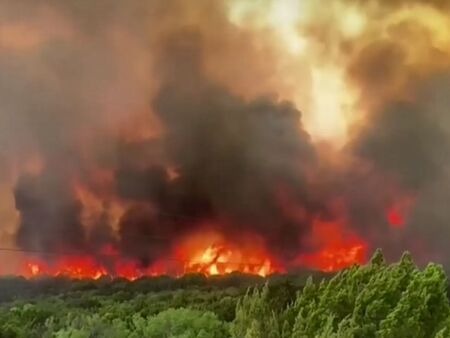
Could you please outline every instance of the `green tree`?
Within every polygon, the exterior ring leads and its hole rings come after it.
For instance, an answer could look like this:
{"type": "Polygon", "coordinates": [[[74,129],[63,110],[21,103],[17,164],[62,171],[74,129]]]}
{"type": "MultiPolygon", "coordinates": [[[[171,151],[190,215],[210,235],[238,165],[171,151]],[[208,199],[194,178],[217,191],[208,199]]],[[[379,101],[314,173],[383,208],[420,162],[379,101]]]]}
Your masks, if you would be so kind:
{"type": "Polygon", "coordinates": [[[382,338],[395,337],[409,337],[414,338],[431,337],[435,335],[437,330],[448,317],[450,312],[448,300],[446,292],[447,284],[447,280],[442,267],[436,264],[429,264],[424,271],[415,274],[394,310],[381,322],[378,337],[382,338]]]}
{"type": "Polygon", "coordinates": [[[236,309],[236,315],[234,320],[231,325],[230,331],[232,337],[237,338],[246,337],[247,333],[252,334],[256,334],[253,332],[263,332],[261,338],[280,338],[281,334],[279,328],[278,319],[276,315],[269,305],[269,289],[267,284],[261,289],[255,287],[252,291],[248,291],[244,297],[238,302],[236,309]]]}
{"type": "Polygon", "coordinates": [[[182,308],[176,309],[171,308],[147,319],[137,315],[133,316],[133,331],[129,338],[139,338],[143,337],[150,338],[206,338],[210,337],[221,338],[225,338],[229,336],[227,324],[219,320],[214,313],[182,308]]]}

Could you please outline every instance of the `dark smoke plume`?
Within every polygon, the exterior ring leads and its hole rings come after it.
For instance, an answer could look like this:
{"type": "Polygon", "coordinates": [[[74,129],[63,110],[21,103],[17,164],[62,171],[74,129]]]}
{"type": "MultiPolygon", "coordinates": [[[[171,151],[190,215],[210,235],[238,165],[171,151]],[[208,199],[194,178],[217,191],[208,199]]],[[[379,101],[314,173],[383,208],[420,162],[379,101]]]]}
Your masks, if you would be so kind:
{"type": "Polygon", "coordinates": [[[84,233],[81,221],[80,214],[82,206],[78,201],[74,199],[67,185],[66,178],[62,177],[54,177],[50,174],[45,173],[38,177],[22,176],[17,183],[15,194],[16,206],[17,210],[21,213],[21,219],[17,234],[17,241],[20,246],[29,250],[44,251],[69,251],[83,248],[84,240],[84,233]]]}
{"type": "MultiPolygon", "coordinates": [[[[242,24],[228,18],[229,2],[194,1],[64,1],[0,0],[0,204],[11,205],[11,218],[18,217],[14,227],[2,228],[0,239],[9,235],[20,249],[38,251],[81,251],[100,255],[103,244],[113,244],[123,256],[138,259],[144,266],[167,254],[180,237],[211,226],[235,242],[248,233],[262,239],[269,252],[288,265],[297,255],[317,250],[321,245],[312,240],[315,223],[333,222],[362,238],[368,250],[381,246],[392,256],[408,248],[424,260],[431,258],[447,263],[450,256],[446,241],[450,216],[447,206],[450,188],[449,53],[443,44],[447,31],[438,36],[430,20],[446,16],[447,5],[438,1],[333,1],[328,13],[311,1],[311,15],[289,33],[307,35],[307,56],[286,54],[275,28],[253,28],[252,14],[242,24]],[[330,149],[309,136],[300,109],[286,99],[310,97],[314,72],[303,72],[314,58],[311,69],[325,69],[334,61],[345,74],[346,86],[358,89],[355,124],[350,130],[346,146],[330,149]],[[392,206],[408,198],[415,202],[405,215],[401,230],[393,227],[386,215],[392,206]],[[342,29],[345,5],[363,13],[361,28],[342,29]],[[428,8],[427,15],[420,19],[415,12],[394,19],[393,13],[421,6],[428,8]]],[[[321,101],[329,99],[319,91],[321,101]]]]}
{"type": "MultiPolygon", "coordinates": [[[[138,216],[144,231],[151,232],[152,224],[164,224],[165,229],[154,229],[154,235],[163,233],[174,239],[184,231],[191,231],[196,222],[210,220],[224,221],[229,225],[222,230],[226,233],[235,235],[241,231],[260,234],[273,251],[285,258],[296,254],[300,246],[302,235],[308,232],[310,227],[309,221],[324,207],[309,195],[306,173],[315,166],[315,150],[301,126],[301,113],[288,103],[278,103],[268,98],[263,98],[247,102],[208,80],[202,70],[202,50],[201,37],[197,34],[183,31],[169,36],[161,56],[161,88],[154,100],[154,108],[164,125],[163,145],[170,163],[176,170],[177,178],[170,180],[163,167],[154,166],[139,170],[122,163],[117,175],[119,191],[124,198],[150,202],[160,214],[160,219],[153,222],[151,214],[138,216]],[[287,185],[292,200],[305,206],[309,213],[303,225],[285,214],[277,199],[276,189],[287,185]],[[174,219],[167,223],[172,214],[174,219]]],[[[135,218],[131,216],[130,221],[123,219],[121,225],[121,234],[136,230],[135,218]]]]}
{"type": "MultiPolygon", "coordinates": [[[[360,130],[358,135],[351,144],[352,150],[358,157],[367,161],[379,172],[383,172],[395,178],[395,181],[401,185],[403,191],[408,191],[416,197],[416,202],[408,218],[408,224],[404,231],[401,249],[407,248],[417,253],[422,261],[433,259],[447,263],[448,259],[446,244],[446,236],[449,232],[450,217],[445,202],[448,196],[450,161],[450,139],[448,113],[449,101],[447,93],[450,88],[449,76],[444,73],[438,76],[433,76],[416,87],[415,100],[407,102],[387,102],[381,111],[375,112],[365,127],[360,130]]],[[[392,245],[400,245],[398,241],[392,245]]]]}

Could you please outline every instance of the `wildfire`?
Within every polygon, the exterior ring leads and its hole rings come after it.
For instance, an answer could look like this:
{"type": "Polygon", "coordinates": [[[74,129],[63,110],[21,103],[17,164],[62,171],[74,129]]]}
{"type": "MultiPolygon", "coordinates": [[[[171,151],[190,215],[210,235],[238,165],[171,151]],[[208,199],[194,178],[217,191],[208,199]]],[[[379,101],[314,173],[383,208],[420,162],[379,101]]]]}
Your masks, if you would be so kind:
{"type": "Polygon", "coordinates": [[[269,258],[265,257],[253,257],[247,261],[246,260],[240,251],[234,251],[223,244],[216,244],[216,243],[195,255],[185,266],[185,272],[196,272],[203,273],[207,275],[213,275],[230,273],[236,271],[264,276],[274,272],[273,264],[269,258]]]}
{"type": "Polygon", "coordinates": [[[341,243],[340,245],[332,246],[325,248],[313,254],[304,257],[304,261],[306,265],[313,267],[322,271],[330,272],[339,270],[353,264],[360,264],[364,262],[365,258],[365,247],[364,243],[341,243]]]}
{"type": "Polygon", "coordinates": [[[88,256],[75,256],[69,255],[67,256],[63,256],[59,258],[51,264],[36,258],[29,259],[25,264],[23,275],[27,277],[40,276],[38,275],[57,276],[67,276],[80,279],[85,278],[97,279],[107,274],[107,270],[92,257],[88,256]]]}
{"type": "MultiPolygon", "coordinates": [[[[181,275],[188,273],[199,273],[209,276],[239,272],[266,276],[276,272],[281,272],[286,269],[272,257],[261,242],[250,236],[241,236],[246,240],[241,240],[238,244],[230,241],[220,234],[212,231],[208,232],[191,234],[176,244],[169,256],[144,267],[137,260],[121,257],[119,251],[112,245],[106,245],[95,255],[68,255],[59,257],[50,262],[41,259],[33,258],[27,259],[20,274],[27,277],[42,276],[65,276],[81,279],[85,278],[97,279],[103,276],[119,277],[134,280],[143,276],[152,276],[164,274],[181,275]]],[[[335,271],[353,264],[360,264],[365,261],[367,248],[366,243],[354,234],[346,232],[341,223],[325,222],[315,222],[312,235],[315,241],[314,245],[320,249],[311,253],[299,255],[293,264],[325,271],[335,271]]]]}
{"type": "Polygon", "coordinates": [[[262,246],[247,244],[242,247],[226,242],[221,235],[208,233],[206,236],[192,235],[174,247],[172,255],[168,258],[159,260],[148,266],[143,267],[138,261],[121,257],[119,251],[112,245],[104,245],[97,255],[63,255],[50,262],[36,258],[27,258],[20,274],[27,277],[44,276],[66,276],[79,279],[87,278],[96,279],[106,275],[134,280],[143,276],[152,276],[164,274],[180,275],[188,273],[201,273],[208,276],[212,275],[232,273],[236,271],[264,276],[282,270],[264,250],[262,246]]]}
{"type": "Polygon", "coordinates": [[[40,259],[34,258],[27,258],[20,274],[26,277],[47,276],[65,276],[77,279],[98,279],[104,276],[111,276],[124,278],[130,280],[134,280],[143,276],[150,276],[159,275],[165,272],[160,265],[156,264],[143,268],[136,261],[124,259],[118,259],[112,265],[101,263],[103,259],[88,255],[76,256],[69,255],[61,257],[50,263],[40,259]]]}
{"type": "Polygon", "coordinates": [[[312,253],[300,255],[297,259],[297,263],[308,267],[325,271],[335,271],[344,268],[353,264],[361,264],[365,262],[367,247],[365,241],[354,234],[344,230],[342,224],[337,222],[316,222],[313,227],[313,239],[315,243],[320,249],[312,253]]]}
{"type": "Polygon", "coordinates": [[[262,244],[256,239],[249,238],[237,245],[228,241],[218,233],[212,232],[208,232],[203,234],[194,234],[184,240],[176,249],[176,255],[180,260],[185,261],[184,268],[184,273],[194,272],[209,275],[213,275],[230,273],[236,271],[266,276],[282,269],[277,265],[272,257],[267,253],[262,244]]]}

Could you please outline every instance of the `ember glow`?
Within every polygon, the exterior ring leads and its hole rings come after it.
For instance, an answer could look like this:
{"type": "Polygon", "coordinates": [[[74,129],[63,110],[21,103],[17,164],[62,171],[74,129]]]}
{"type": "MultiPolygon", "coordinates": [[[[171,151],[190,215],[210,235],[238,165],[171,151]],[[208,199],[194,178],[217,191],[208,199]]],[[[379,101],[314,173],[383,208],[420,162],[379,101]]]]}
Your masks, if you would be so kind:
{"type": "Polygon", "coordinates": [[[389,224],[393,226],[394,227],[401,227],[404,225],[405,221],[403,216],[396,208],[392,208],[387,211],[387,217],[389,224]]]}
{"type": "Polygon", "coordinates": [[[208,275],[226,274],[237,271],[265,276],[275,272],[282,272],[282,267],[276,263],[275,260],[263,246],[262,242],[256,238],[246,238],[243,242],[243,238],[239,239],[241,245],[228,241],[222,236],[216,232],[206,232],[198,233],[193,236],[189,236],[176,247],[177,256],[180,261],[184,262],[184,273],[202,273],[208,275]]]}
{"type": "Polygon", "coordinates": [[[408,217],[413,209],[415,203],[415,199],[411,196],[406,196],[400,199],[386,210],[386,217],[388,222],[392,227],[397,228],[403,228],[407,222],[408,217]]]}
{"type": "Polygon", "coordinates": [[[312,240],[318,242],[315,246],[319,248],[317,251],[303,255],[298,258],[298,263],[313,269],[318,269],[324,271],[336,271],[351,265],[364,263],[367,258],[367,245],[365,241],[352,233],[348,233],[348,230],[339,223],[331,222],[319,222],[314,223],[312,240]]]}
{"type": "Polygon", "coordinates": [[[192,259],[187,261],[185,268],[185,273],[192,272],[203,273],[207,275],[213,275],[230,273],[236,271],[255,274],[265,276],[275,271],[269,258],[263,257],[243,257],[241,252],[228,248],[222,244],[213,244],[205,249],[204,251],[194,255],[192,259]]]}
{"type": "Polygon", "coordinates": [[[300,267],[331,271],[364,261],[379,246],[391,260],[406,249],[417,257],[449,264],[449,230],[450,134],[448,93],[450,89],[450,13],[448,5],[438,1],[330,0],[325,8],[315,0],[121,1],[113,5],[96,1],[56,1],[4,0],[0,2],[0,71],[5,81],[0,81],[0,245],[0,272],[29,276],[44,275],[98,278],[105,275],[134,279],[147,275],[195,273],[210,275],[238,271],[264,275],[300,267]]]}
{"type": "Polygon", "coordinates": [[[36,259],[36,258],[27,260],[23,267],[23,275],[27,277],[44,276],[68,276],[79,279],[88,278],[97,279],[107,274],[106,270],[91,257],[87,256],[62,256],[53,263],[49,263],[43,260],[36,259]]]}
{"type": "Polygon", "coordinates": [[[54,260],[49,262],[45,260],[34,258],[25,258],[20,274],[27,277],[46,276],[67,276],[73,278],[82,279],[86,278],[97,279],[103,276],[111,276],[125,278],[131,280],[145,276],[154,276],[164,274],[181,275],[189,273],[199,273],[207,276],[240,272],[265,276],[276,272],[280,272],[284,269],[275,263],[274,259],[258,245],[247,243],[245,247],[239,247],[226,242],[223,237],[214,232],[201,235],[190,236],[174,248],[173,254],[160,261],[144,267],[136,260],[122,258],[116,249],[109,245],[104,246],[97,258],[87,255],[80,256],[74,255],[61,255],[54,260]]]}

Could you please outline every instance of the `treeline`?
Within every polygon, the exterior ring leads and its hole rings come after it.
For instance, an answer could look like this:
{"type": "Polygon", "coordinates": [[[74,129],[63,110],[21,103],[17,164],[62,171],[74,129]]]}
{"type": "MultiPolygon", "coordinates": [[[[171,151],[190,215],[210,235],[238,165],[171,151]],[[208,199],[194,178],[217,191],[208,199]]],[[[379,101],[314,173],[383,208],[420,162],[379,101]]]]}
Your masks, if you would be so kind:
{"type": "Polygon", "coordinates": [[[422,270],[416,266],[407,252],[398,263],[388,265],[385,260],[379,250],[366,266],[354,266],[342,271],[331,278],[309,278],[302,287],[300,279],[274,278],[268,282],[255,276],[256,286],[247,288],[240,274],[211,280],[200,276],[186,276],[186,287],[166,284],[158,290],[149,291],[149,286],[142,281],[122,284],[117,281],[99,281],[91,285],[77,284],[79,289],[73,289],[54,295],[3,303],[0,308],[0,337],[43,337],[92,338],[96,337],[121,338],[147,337],[152,338],[303,338],[371,338],[439,338],[450,337],[450,307],[447,295],[447,278],[441,266],[431,263],[422,270]],[[225,283],[221,278],[231,278],[225,283]]]}
{"type": "Polygon", "coordinates": [[[0,277],[0,303],[21,299],[31,299],[38,297],[66,294],[79,291],[91,291],[97,295],[110,295],[119,292],[127,293],[131,297],[136,294],[173,290],[195,288],[207,291],[211,289],[221,289],[232,287],[244,290],[253,286],[263,285],[267,282],[274,285],[286,282],[298,287],[303,286],[310,275],[317,279],[330,278],[333,274],[316,271],[303,271],[280,274],[274,274],[265,278],[257,275],[235,272],[223,275],[206,276],[202,274],[187,274],[180,277],[174,277],[165,275],[142,277],[132,281],[121,278],[114,278],[106,276],[99,279],[72,279],[64,276],[56,277],[48,277],[42,276],[29,279],[23,277],[11,276],[0,277]]]}
{"type": "Polygon", "coordinates": [[[407,252],[397,264],[386,265],[381,252],[377,251],[367,266],[354,266],[342,271],[330,280],[314,284],[311,278],[301,291],[297,293],[295,300],[280,311],[268,305],[270,297],[267,287],[261,290],[255,289],[238,302],[235,319],[230,325],[231,337],[302,338],[308,337],[323,338],[345,338],[349,337],[368,338],[437,338],[450,337],[450,307],[447,295],[447,279],[444,271],[440,265],[431,263],[423,270],[418,269],[407,252]]]}

